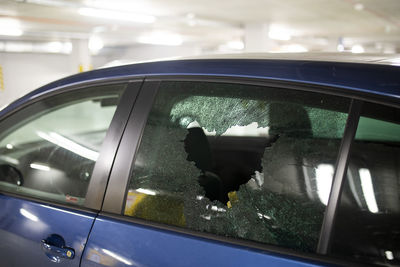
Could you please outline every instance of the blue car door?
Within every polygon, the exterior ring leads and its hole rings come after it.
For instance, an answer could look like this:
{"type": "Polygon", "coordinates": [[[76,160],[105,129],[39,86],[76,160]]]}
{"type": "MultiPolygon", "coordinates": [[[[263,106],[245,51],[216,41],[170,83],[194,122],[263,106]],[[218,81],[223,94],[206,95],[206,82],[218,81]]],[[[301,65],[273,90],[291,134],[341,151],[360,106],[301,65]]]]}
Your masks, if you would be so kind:
{"type": "Polygon", "coordinates": [[[66,86],[45,94],[39,90],[25,97],[25,103],[0,117],[0,266],[52,266],[56,263],[60,266],[79,266],[87,239],[102,202],[108,177],[118,144],[129,115],[132,102],[142,82],[134,82],[129,85],[124,81],[114,81],[110,82],[104,81],[97,84],[83,82],[72,86],[66,86]]]}
{"type": "Polygon", "coordinates": [[[200,78],[186,78],[181,81],[175,77],[163,82],[161,77],[146,80],[133,109],[116,156],[106,193],[102,210],[94,224],[82,260],[82,267],[107,266],[318,266],[325,262],[333,262],[317,255],[317,248],[333,175],[348,115],[350,99],[314,92],[247,84],[242,84],[225,79],[205,81],[200,78]]]}

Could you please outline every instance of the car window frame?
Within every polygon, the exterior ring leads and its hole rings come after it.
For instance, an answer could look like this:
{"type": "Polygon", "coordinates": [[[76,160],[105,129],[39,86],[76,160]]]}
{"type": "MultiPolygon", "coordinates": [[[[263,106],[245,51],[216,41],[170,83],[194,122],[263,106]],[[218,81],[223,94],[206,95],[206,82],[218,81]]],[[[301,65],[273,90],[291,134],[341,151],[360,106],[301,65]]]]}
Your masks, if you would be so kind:
{"type": "Polygon", "coordinates": [[[332,264],[341,264],[345,265],[351,263],[357,265],[361,263],[332,257],[328,254],[335,217],[344,182],[351,148],[358,125],[362,104],[366,101],[393,107],[400,108],[400,100],[392,97],[375,94],[361,90],[311,84],[308,83],[256,78],[201,75],[155,75],[146,78],[133,109],[116,156],[113,168],[111,172],[102,210],[99,215],[118,220],[175,232],[181,234],[186,234],[225,243],[242,246],[285,255],[285,257],[292,257],[332,264]],[[267,244],[262,244],[252,241],[220,236],[210,233],[199,232],[185,228],[153,222],[138,218],[125,216],[123,211],[125,203],[128,185],[132,170],[134,160],[137,154],[146,122],[161,83],[166,81],[212,82],[251,85],[296,90],[306,92],[313,92],[344,97],[350,100],[350,106],[344,132],[337,157],[332,185],[331,194],[324,216],[317,250],[314,254],[304,253],[281,247],[267,244]]]}
{"type": "Polygon", "coordinates": [[[0,123],[15,116],[25,109],[34,104],[66,93],[77,92],[99,86],[106,86],[119,85],[124,86],[124,90],[121,96],[121,99],[117,106],[99,153],[99,157],[95,164],[85,197],[85,203],[81,206],[55,201],[56,200],[45,199],[31,195],[26,195],[15,192],[7,192],[0,189],[0,194],[48,205],[70,209],[97,213],[101,208],[109,176],[116,153],[134,103],[143,83],[143,77],[138,77],[129,79],[125,78],[110,78],[102,80],[92,80],[56,87],[45,92],[37,95],[0,117],[0,123]]]}

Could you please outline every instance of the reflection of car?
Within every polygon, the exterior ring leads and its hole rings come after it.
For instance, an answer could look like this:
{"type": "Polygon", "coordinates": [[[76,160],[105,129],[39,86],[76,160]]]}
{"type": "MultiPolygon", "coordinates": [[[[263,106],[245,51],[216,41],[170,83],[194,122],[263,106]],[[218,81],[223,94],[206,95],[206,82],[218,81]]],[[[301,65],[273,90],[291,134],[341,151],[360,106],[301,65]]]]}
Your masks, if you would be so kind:
{"type": "Polygon", "coordinates": [[[307,56],[288,58],[241,55],[224,58],[194,59],[137,64],[93,71],[69,77],[44,86],[11,104],[0,113],[0,266],[49,266],[56,263],[62,266],[217,266],[270,265],[286,266],[351,265],[363,264],[396,265],[400,263],[400,228],[398,224],[400,212],[400,148],[400,68],[389,65],[391,59],[367,58],[351,63],[332,61],[332,57],[314,59],[307,56]]]}

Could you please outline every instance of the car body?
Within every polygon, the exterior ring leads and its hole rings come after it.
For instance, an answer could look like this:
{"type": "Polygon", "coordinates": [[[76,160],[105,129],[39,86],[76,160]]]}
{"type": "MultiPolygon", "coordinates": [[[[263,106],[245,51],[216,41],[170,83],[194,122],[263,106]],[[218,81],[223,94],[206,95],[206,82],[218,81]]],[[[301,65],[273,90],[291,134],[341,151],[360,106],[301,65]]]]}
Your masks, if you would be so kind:
{"type": "Polygon", "coordinates": [[[141,63],[96,70],[68,77],[41,87],[12,103],[0,112],[0,240],[0,265],[11,266],[126,266],[250,266],[258,265],[297,266],[384,264],[399,264],[399,171],[400,154],[399,145],[400,69],[396,64],[396,57],[341,58],[337,55],[278,55],[268,56],[255,54],[223,56],[141,63]]]}

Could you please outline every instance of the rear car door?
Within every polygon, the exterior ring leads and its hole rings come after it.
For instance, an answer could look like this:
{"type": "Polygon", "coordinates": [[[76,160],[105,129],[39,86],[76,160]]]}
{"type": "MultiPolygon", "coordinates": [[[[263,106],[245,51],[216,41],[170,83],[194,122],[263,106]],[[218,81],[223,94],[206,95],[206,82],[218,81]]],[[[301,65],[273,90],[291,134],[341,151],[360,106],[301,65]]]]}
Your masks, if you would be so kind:
{"type": "Polygon", "coordinates": [[[333,177],[351,102],[348,98],[308,90],[290,89],[284,85],[256,85],[238,80],[214,79],[160,80],[153,78],[146,81],[135,104],[114,163],[102,210],[95,222],[82,261],[82,266],[248,266],[267,264],[281,266],[317,266],[319,258],[316,253],[325,211],[328,201],[333,177]]]}
{"type": "Polygon", "coordinates": [[[10,114],[6,114],[0,122],[0,266],[52,266],[55,262],[60,266],[78,266],[91,228],[102,202],[107,181],[116,150],[130,112],[131,105],[142,82],[114,82],[91,83],[69,86],[34,98],[10,114]]]}

